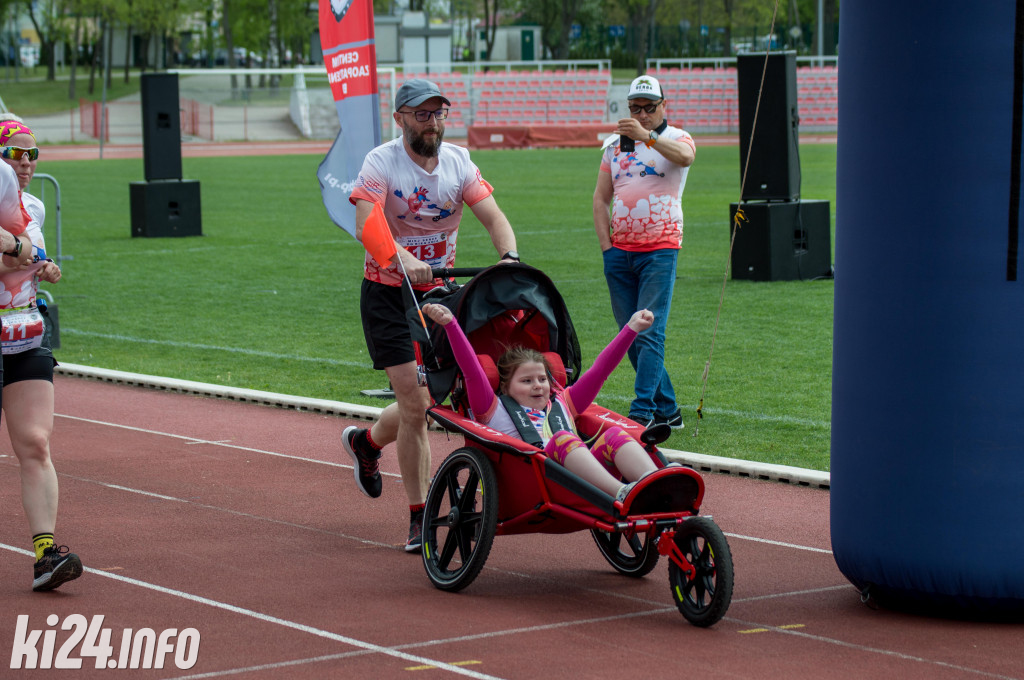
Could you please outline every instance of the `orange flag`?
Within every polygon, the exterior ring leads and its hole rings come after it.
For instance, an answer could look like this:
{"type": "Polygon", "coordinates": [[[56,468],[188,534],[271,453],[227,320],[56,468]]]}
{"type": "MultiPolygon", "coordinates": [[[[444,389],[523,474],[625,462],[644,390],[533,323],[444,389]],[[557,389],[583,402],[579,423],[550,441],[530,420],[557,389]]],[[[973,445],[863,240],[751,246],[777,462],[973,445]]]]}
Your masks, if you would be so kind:
{"type": "Polygon", "coordinates": [[[365,248],[378,263],[385,267],[389,266],[392,260],[397,254],[396,246],[382,209],[380,203],[374,202],[372,211],[363,226],[361,240],[365,248]]]}

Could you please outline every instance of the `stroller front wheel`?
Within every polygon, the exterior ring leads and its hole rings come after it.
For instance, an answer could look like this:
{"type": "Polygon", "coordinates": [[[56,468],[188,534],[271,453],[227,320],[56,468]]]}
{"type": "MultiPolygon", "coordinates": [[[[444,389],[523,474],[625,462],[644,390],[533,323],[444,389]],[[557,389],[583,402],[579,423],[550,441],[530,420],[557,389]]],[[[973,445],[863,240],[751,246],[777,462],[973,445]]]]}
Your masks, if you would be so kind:
{"type": "Polygon", "coordinates": [[[498,503],[497,479],[491,462],[482,451],[468,447],[455,450],[440,466],[429,488],[426,500],[422,555],[425,569],[434,586],[443,590],[455,592],[469,585],[478,575],[487,559],[496,532],[498,503]]]}
{"type": "Polygon", "coordinates": [[[682,556],[694,568],[690,574],[672,557],[669,564],[669,582],[673,598],[683,617],[692,624],[701,627],[709,627],[721,619],[730,605],[733,587],[733,565],[730,550],[724,533],[711,519],[704,517],[695,517],[684,522],[675,533],[675,544],[682,556]]]}

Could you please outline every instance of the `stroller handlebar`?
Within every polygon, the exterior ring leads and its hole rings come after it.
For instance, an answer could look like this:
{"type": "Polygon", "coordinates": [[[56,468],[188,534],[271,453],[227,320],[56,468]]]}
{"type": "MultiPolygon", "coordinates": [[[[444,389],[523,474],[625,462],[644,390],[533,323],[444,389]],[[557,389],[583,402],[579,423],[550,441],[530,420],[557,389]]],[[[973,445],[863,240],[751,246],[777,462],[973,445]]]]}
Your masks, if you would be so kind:
{"type": "Polygon", "coordinates": [[[474,268],[432,268],[432,276],[435,278],[448,278],[473,277],[488,268],[486,267],[478,267],[474,268]]]}

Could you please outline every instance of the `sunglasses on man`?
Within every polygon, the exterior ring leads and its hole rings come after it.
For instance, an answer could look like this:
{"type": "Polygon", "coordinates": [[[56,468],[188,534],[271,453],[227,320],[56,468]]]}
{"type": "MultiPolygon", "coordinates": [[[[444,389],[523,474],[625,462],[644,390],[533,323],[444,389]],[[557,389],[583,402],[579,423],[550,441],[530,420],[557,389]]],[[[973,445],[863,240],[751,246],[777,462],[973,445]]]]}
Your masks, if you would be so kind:
{"type": "Polygon", "coordinates": [[[638,115],[641,111],[645,111],[648,114],[654,114],[658,107],[663,102],[659,102],[655,104],[651,104],[643,106],[635,105],[631,105],[628,107],[631,114],[638,115]]]}
{"type": "Polygon", "coordinates": [[[13,146],[0,147],[0,155],[4,159],[19,161],[26,154],[28,154],[29,160],[34,161],[38,159],[39,155],[39,147],[24,148],[13,146]]]}

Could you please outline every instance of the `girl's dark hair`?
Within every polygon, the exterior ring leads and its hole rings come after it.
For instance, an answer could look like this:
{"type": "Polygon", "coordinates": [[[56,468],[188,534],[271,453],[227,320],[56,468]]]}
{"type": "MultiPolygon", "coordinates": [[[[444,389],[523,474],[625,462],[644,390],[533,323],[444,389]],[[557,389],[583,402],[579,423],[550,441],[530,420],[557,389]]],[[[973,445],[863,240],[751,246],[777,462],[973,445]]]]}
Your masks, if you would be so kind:
{"type": "Polygon", "coordinates": [[[507,386],[515,371],[520,365],[533,362],[543,364],[550,380],[552,369],[548,361],[541,352],[524,346],[514,346],[509,348],[498,358],[497,365],[499,380],[499,392],[505,393],[507,386]]]}

